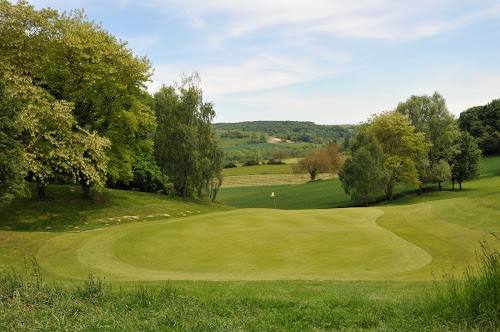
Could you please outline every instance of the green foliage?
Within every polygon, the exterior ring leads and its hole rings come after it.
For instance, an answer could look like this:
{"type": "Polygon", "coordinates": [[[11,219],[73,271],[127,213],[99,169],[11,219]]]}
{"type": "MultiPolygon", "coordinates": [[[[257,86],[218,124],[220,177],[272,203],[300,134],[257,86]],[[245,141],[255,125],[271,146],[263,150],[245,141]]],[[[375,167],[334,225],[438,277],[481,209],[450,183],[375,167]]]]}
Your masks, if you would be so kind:
{"type": "MultiPolygon", "coordinates": [[[[36,10],[24,0],[12,5],[7,1],[0,1],[0,8],[0,63],[15,75],[25,78],[28,83],[49,94],[51,98],[44,96],[37,99],[46,99],[45,106],[59,108],[63,105],[71,105],[70,110],[76,118],[76,123],[89,132],[96,132],[110,140],[111,148],[106,154],[109,161],[106,172],[112,183],[120,182],[125,184],[133,178],[132,166],[134,162],[134,156],[152,151],[152,141],[146,137],[154,126],[154,117],[151,110],[147,105],[147,94],[144,87],[150,76],[150,64],[147,58],[137,58],[126,48],[126,44],[118,40],[95,23],[89,21],[82,11],[60,14],[56,11],[48,9],[36,10]]],[[[59,168],[67,168],[66,164],[59,168]]]]}
{"type": "Polygon", "coordinates": [[[459,134],[455,118],[448,110],[444,98],[436,92],[431,96],[424,95],[420,96],[413,95],[403,103],[399,103],[396,111],[407,116],[411,125],[415,127],[415,131],[421,133],[425,133],[425,140],[429,145],[428,154],[420,159],[420,165],[417,165],[420,175],[420,180],[424,183],[439,183],[440,188],[442,182],[447,181],[451,178],[451,171],[450,164],[453,157],[457,152],[456,140],[459,134]]]}
{"type": "Polygon", "coordinates": [[[0,206],[6,204],[10,203],[15,196],[20,194],[22,190],[22,152],[20,143],[17,139],[21,132],[21,127],[17,121],[20,109],[20,105],[7,95],[6,87],[5,76],[0,73],[0,206]]]}
{"type": "Polygon", "coordinates": [[[476,139],[478,144],[484,155],[496,154],[500,153],[500,99],[495,99],[486,105],[472,107],[461,113],[458,122],[461,130],[466,131],[476,139]]]}
{"type": "Polygon", "coordinates": [[[356,137],[351,140],[350,147],[350,156],[345,162],[339,174],[339,178],[346,193],[350,195],[355,202],[362,203],[367,207],[369,202],[377,198],[380,193],[385,190],[389,175],[384,165],[384,157],[382,149],[375,136],[363,129],[359,131],[356,137]]]}
{"type": "Polygon", "coordinates": [[[237,131],[250,131],[263,133],[289,140],[313,143],[316,138],[321,138],[326,141],[338,141],[342,140],[346,137],[350,137],[354,136],[355,126],[321,125],[317,125],[311,122],[287,121],[248,121],[250,122],[230,123],[218,123],[214,125],[218,130],[237,131]]]}
{"type": "Polygon", "coordinates": [[[164,85],[154,96],[155,100],[155,108],[158,124],[155,136],[155,157],[159,166],[168,177],[172,179],[176,192],[184,197],[201,197],[207,193],[213,200],[222,181],[223,153],[217,142],[211,122],[215,114],[212,103],[204,103],[198,75],[196,73],[189,77],[183,77],[181,84],[177,87],[164,85]]]}
{"type": "Polygon", "coordinates": [[[382,147],[382,150],[385,156],[385,166],[389,174],[389,180],[386,186],[386,193],[389,200],[391,201],[393,197],[393,189],[397,183],[403,183],[410,187],[417,187],[421,185],[419,169],[419,159],[427,154],[429,144],[424,141],[425,135],[421,132],[416,134],[414,126],[409,124],[408,117],[395,111],[391,112],[385,112],[373,117],[369,122],[366,131],[373,133],[382,147]]]}
{"type": "Polygon", "coordinates": [[[468,180],[473,179],[479,176],[480,171],[481,151],[478,147],[475,139],[471,135],[466,132],[462,132],[457,142],[459,147],[459,152],[453,157],[452,180],[454,186],[455,181],[459,183],[460,189],[462,189],[462,182],[468,180]]]}

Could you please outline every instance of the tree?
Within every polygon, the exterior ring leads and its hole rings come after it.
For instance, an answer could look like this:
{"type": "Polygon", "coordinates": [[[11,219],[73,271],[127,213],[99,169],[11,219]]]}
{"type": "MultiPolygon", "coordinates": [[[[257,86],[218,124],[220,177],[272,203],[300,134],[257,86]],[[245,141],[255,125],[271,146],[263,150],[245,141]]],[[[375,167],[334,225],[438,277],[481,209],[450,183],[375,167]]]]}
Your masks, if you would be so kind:
{"type": "MultiPolygon", "coordinates": [[[[413,95],[404,102],[398,104],[396,111],[407,116],[411,125],[415,127],[415,132],[425,133],[425,141],[429,147],[427,156],[421,159],[419,172],[421,176],[421,182],[437,182],[441,191],[441,182],[450,180],[451,174],[451,169],[449,165],[453,156],[458,151],[455,143],[459,133],[455,118],[447,109],[445,100],[437,91],[431,96],[424,95],[420,96],[413,95]],[[443,164],[448,162],[448,166],[443,164]]],[[[422,189],[422,185],[420,185],[420,192],[422,189]]]]}
{"type": "Polygon", "coordinates": [[[148,135],[155,123],[153,113],[148,104],[148,96],[145,85],[151,75],[151,64],[147,58],[135,57],[127,46],[94,22],[88,20],[82,11],[74,11],[60,15],[57,11],[46,9],[36,10],[25,1],[19,1],[15,6],[6,1],[2,0],[0,4],[0,61],[3,67],[8,66],[16,75],[28,77],[32,83],[46,91],[58,101],[73,103],[72,112],[76,118],[77,124],[90,132],[96,131],[98,135],[107,137],[113,143],[107,153],[109,160],[108,174],[111,183],[128,184],[134,177],[133,172],[134,158],[152,152],[153,146],[152,140],[148,135]]]}
{"type": "Polygon", "coordinates": [[[328,172],[337,172],[341,167],[344,159],[342,154],[339,152],[337,144],[332,142],[326,147],[318,151],[307,152],[303,159],[299,160],[298,164],[292,165],[292,169],[293,173],[298,174],[306,172],[310,174],[311,181],[315,181],[317,174],[328,172]]]}
{"type": "Polygon", "coordinates": [[[345,161],[339,174],[339,178],[346,193],[350,195],[355,202],[362,203],[367,207],[369,202],[376,198],[379,193],[383,192],[389,179],[389,174],[384,165],[384,155],[381,146],[374,135],[363,128],[355,138],[351,139],[350,157],[345,161]]]}
{"type": "Polygon", "coordinates": [[[270,159],[275,160],[280,160],[288,158],[288,153],[286,151],[278,149],[278,150],[273,151],[273,152],[270,157],[270,159]]]}
{"type": "Polygon", "coordinates": [[[390,112],[385,112],[372,117],[368,123],[366,130],[374,135],[381,145],[385,158],[385,167],[390,175],[389,180],[386,186],[386,193],[390,202],[393,198],[393,192],[394,186],[398,183],[403,183],[411,187],[417,187],[421,185],[419,169],[419,160],[427,153],[428,145],[424,142],[425,133],[415,133],[415,127],[410,125],[407,116],[395,111],[390,112]]]}
{"type": "Polygon", "coordinates": [[[462,189],[462,182],[468,180],[476,178],[479,174],[480,170],[481,151],[478,147],[476,140],[471,135],[466,132],[462,132],[458,140],[459,152],[455,156],[453,160],[452,175],[452,185],[454,190],[455,181],[459,183],[460,189],[462,189]]]}
{"type": "Polygon", "coordinates": [[[476,139],[479,147],[482,151],[484,155],[495,154],[500,153],[500,99],[495,99],[486,105],[472,107],[461,113],[458,122],[461,130],[466,131],[476,139]]]}
{"type": "Polygon", "coordinates": [[[74,182],[79,182],[82,188],[82,194],[83,198],[90,198],[90,188],[99,192],[104,188],[106,181],[108,158],[105,151],[110,148],[110,143],[109,139],[100,136],[95,132],[91,133],[78,127],[79,131],[73,133],[72,140],[73,153],[72,154],[72,164],[73,172],[72,174],[74,182]]]}
{"type": "Polygon", "coordinates": [[[14,100],[9,95],[6,85],[8,84],[6,74],[0,73],[0,206],[11,202],[14,197],[22,192],[22,154],[21,146],[18,137],[21,132],[21,128],[17,120],[20,109],[20,104],[14,100]]]}
{"type": "Polygon", "coordinates": [[[329,159],[331,165],[330,170],[332,173],[337,172],[340,170],[344,162],[344,158],[343,154],[339,151],[340,149],[336,142],[330,142],[325,149],[329,159]]]}
{"type": "Polygon", "coordinates": [[[215,115],[213,104],[204,102],[198,74],[196,73],[188,77],[182,77],[181,84],[174,86],[162,86],[158,92],[154,94],[155,104],[154,108],[156,112],[158,125],[155,136],[155,147],[154,154],[158,164],[164,173],[172,180],[175,190],[184,197],[202,196],[203,192],[210,191],[210,196],[214,199],[222,178],[221,173],[223,166],[223,153],[217,142],[214,130],[211,123],[215,115]]]}

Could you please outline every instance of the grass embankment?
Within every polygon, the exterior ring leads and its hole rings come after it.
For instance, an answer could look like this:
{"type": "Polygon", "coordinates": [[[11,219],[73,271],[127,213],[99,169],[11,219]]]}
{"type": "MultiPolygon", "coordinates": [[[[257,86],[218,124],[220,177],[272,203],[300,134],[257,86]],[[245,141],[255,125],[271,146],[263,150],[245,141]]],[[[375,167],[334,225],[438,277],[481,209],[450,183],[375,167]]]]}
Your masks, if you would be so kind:
{"type": "Polygon", "coordinates": [[[0,230],[41,231],[55,231],[84,230],[121,224],[131,222],[150,220],[162,220],[219,211],[225,211],[231,209],[229,207],[197,200],[193,200],[139,192],[105,189],[102,194],[91,199],[81,199],[81,187],[66,185],[50,185],[46,188],[50,199],[46,201],[38,201],[36,197],[16,200],[9,205],[0,208],[0,230]]]}

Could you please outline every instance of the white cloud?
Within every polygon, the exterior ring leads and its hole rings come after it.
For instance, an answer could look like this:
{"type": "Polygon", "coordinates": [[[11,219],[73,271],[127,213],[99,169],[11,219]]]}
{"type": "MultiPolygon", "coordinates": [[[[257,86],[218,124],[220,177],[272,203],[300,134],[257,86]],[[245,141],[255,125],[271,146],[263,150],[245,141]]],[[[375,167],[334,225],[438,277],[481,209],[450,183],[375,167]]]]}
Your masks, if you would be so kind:
{"type": "Polygon", "coordinates": [[[344,70],[343,64],[346,60],[345,55],[340,55],[337,62],[332,57],[328,66],[314,62],[305,57],[275,55],[271,54],[263,54],[233,64],[217,64],[207,65],[193,69],[193,65],[185,64],[167,64],[155,66],[154,83],[149,89],[155,91],[162,84],[170,84],[178,79],[181,73],[189,74],[195,70],[201,75],[203,90],[207,96],[213,98],[229,94],[242,93],[278,88],[298,83],[307,82],[329,77],[344,70]]]}
{"type": "Polygon", "coordinates": [[[285,26],[287,31],[293,30],[298,33],[322,32],[336,36],[402,40],[423,38],[463,27],[488,18],[500,16],[499,5],[493,1],[470,3],[465,2],[469,11],[464,14],[449,17],[455,8],[463,3],[459,1],[441,0],[401,1],[397,0],[364,0],[347,2],[343,0],[314,0],[310,1],[292,0],[260,0],[248,1],[214,0],[210,1],[200,0],[155,0],[146,5],[170,11],[173,5],[183,11],[188,18],[198,26],[207,27],[203,23],[207,16],[215,13],[226,15],[228,21],[218,39],[225,40],[239,37],[258,30],[278,26],[285,26]]]}

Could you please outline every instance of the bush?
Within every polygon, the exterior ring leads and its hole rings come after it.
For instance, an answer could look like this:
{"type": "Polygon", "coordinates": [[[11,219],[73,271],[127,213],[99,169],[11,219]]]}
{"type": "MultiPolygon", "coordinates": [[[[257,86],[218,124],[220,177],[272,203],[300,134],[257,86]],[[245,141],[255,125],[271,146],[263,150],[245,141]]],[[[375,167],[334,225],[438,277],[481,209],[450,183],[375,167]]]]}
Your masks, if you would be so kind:
{"type": "Polygon", "coordinates": [[[224,165],[224,168],[232,168],[237,167],[236,163],[233,161],[228,161],[230,162],[226,162],[224,165]]]}
{"type": "Polygon", "coordinates": [[[280,160],[277,160],[271,159],[266,163],[269,165],[282,165],[286,164],[286,163],[280,160]]]}

